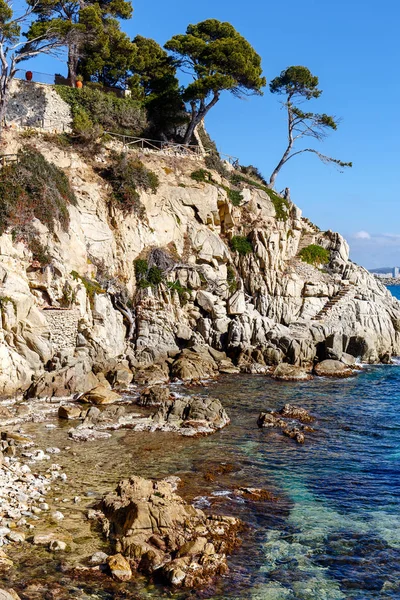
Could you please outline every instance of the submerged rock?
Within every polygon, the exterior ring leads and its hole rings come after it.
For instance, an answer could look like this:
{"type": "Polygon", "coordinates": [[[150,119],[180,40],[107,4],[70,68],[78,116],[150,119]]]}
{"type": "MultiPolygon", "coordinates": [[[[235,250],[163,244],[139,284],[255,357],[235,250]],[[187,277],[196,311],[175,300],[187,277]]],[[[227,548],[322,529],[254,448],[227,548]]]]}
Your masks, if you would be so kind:
{"type": "Polygon", "coordinates": [[[226,554],[232,551],[237,542],[236,534],[242,523],[236,518],[221,516],[207,516],[203,511],[188,504],[174,492],[174,485],[165,480],[157,481],[146,480],[140,477],[133,478],[121,481],[116,490],[103,498],[100,507],[104,514],[103,527],[112,541],[118,554],[114,557],[108,558],[109,566],[112,558],[127,577],[129,572],[126,566],[149,575],[154,574],[160,579],[177,587],[195,587],[208,584],[218,575],[228,572],[226,554]],[[122,564],[122,556],[127,560],[122,564]]]}
{"type": "Polygon", "coordinates": [[[277,412],[260,413],[256,424],[261,428],[276,428],[281,429],[283,434],[301,444],[305,443],[305,437],[304,432],[313,432],[314,430],[308,424],[315,421],[315,417],[309,414],[308,411],[301,407],[293,405],[287,404],[279,411],[277,412]]]}
{"type": "Polygon", "coordinates": [[[289,404],[287,404],[278,412],[282,417],[287,418],[295,419],[304,423],[310,423],[315,421],[315,417],[309,414],[308,411],[301,407],[289,404]]]}

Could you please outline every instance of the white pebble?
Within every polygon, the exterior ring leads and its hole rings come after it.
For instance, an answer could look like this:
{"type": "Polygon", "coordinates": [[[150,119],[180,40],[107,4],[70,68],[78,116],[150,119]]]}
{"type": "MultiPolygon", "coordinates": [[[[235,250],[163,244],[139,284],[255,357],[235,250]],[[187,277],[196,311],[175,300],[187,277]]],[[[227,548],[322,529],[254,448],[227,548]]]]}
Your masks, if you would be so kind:
{"type": "Polygon", "coordinates": [[[52,513],[52,518],[57,521],[64,519],[64,515],[59,511],[54,511],[56,512],[52,513]]]}

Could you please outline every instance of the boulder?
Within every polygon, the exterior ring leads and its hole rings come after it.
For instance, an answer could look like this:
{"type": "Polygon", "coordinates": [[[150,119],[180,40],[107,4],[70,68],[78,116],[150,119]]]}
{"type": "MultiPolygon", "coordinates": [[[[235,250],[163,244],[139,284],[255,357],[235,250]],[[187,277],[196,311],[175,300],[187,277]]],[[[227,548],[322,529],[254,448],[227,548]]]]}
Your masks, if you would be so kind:
{"type": "Polygon", "coordinates": [[[80,396],[79,401],[91,404],[98,405],[105,405],[112,404],[116,402],[121,399],[120,395],[113,391],[108,389],[100,385],[87,392],[80,396]]]}
{"type": "Polygon", "coordinates": [[[79,419],[81,415],[81,407],[80,407],[76,405],[61,405],[58,410],[58,417],[62,419],[69,419],[67,420],[79,419]]]}
{"type": "Polygon", "coordinates": [[[10,589],[8,590],[0,589],[0,600],[20,600],[20,597],[14,590],[10,589]]]}
{"type": "Polygon", "coordinates": [[[272,375],[273,378],[282,381],[307,381],[312,379],[312,375],[303,368],[285,363],[280,363],[275,369],[272,375]]]}
{"type": "Polygon", "coordinates": [[[208,379],[216,376],[218,372],[218,366],[205,347],[204,352],[197,352],[189,350],[182,353],[173,363],[171,369],[171,376],[182,381],[196,381],[204,379],[208,379]]]}
{"type": "Polygon", "coordinates": [[[164,383],[168,382],[169,378],[169,371],[168,367],[166,363],[160,364],[153,364],[142,367],[137,369],[134,374],[134,380],[136,384],[142,385],[146,385],[150,386],[164,383]]]}
{"type": "Polygon", "coordinates": [[[310,423],[315,421],[315,417],[309,414],[307,410],[301,407],[289,404],[286,404],[278,413],[284,418],[295,419],[303,423],[310,423]]]}
{"type": "Polygon", "coordinates": [[[142,391],[138,400],[137,404],[141,406],[159,406],[164,404],[168,402],[171,396],[171,393],[168,387],[165,387],[160,385],[156,385],[146,389],[142,391]]]}
{"type": "Polygon", "coordinates": [[[236,534],[242,523],[236,518],[220,516],[207,516],[202,510],[194,508],[175,493],[175,486],[167,480],[151,481],[136,476],[120,482],[115,492],[109,494],[104,497],[99,507],[104,515],[104,529],[114,545],[118,559],[114,557],[117,565],[122,567],[122,572],[128,574],[128,567],[148,575],[156,573],[161,580],[174,586],[191,588],[210,584],[216,576],[226,573],[228,569],[226,555],[232,551],[237,542],[236,534]],[[122,563],[120,555],[126,558],[126,563],[122,563]]]}
{"type": "Polygon", "coordinates": [[[353,370],[348,366],[342,362],[337,360],[332,360],[328,359],[321,362],[317,364],[314,368],[315,374],[319,376],[344,378],[349,377],[353,375],[353,370]]]}
{"type": "Polygon", "coordinates": [[[132,571],[129,563],[120,553],[115,555],[107,557],[107,563],[109,567],[111,574],[113,578],[119,581],[129,581],[132,577],[132,571]]]}
{"type": "Polygon", "coordinates": [[[228,425],[231,422],[219,399],[194,396],[185,398],[181,397],[173,399],[162,405],[153,416],[153,429],[174,430],[183,430],[184,435],[193,435],[197,433],[211,433],[228,425]]]}
{"type": "Polygon", "coordinates": [[[127,367],[119,365],[115,370],[108,375],[108,378],[112,386],[120,389],[126,389],[133,380],[133,374],[131,370],[127,367]]]}
{"type": "Polygon", "coordinates": [[[244,292],[241,290],[237,290],[228,300],[228,309],[227,311],[230,316],[236,315],[240,315],[246,312],[246,305],[244,292]]]}
{"type": "Polygon", "coordinates": [[[38,378],[32,384],[26,391],[25,396],[27,398],[59,397],[70,396],[76,393],[83,393],[93,388],[99,384],[98,380],[92,371],[91,366],[89,361],[79,361],[79,360],[56,371],[45,372],[38,378]]]}

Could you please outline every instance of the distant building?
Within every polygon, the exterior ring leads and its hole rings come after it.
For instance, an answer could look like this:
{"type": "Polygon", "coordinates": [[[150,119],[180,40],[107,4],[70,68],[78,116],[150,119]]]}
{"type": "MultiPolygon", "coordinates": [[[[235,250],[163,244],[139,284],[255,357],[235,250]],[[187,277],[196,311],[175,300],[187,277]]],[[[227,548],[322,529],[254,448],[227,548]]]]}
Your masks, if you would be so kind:
{"type": "Polygon", "coordinates": [[[393,275],[392,273],[393,278],[398,278],[399,276],[400,271],[399,267],[394,267],[393,270],[393,275]]]}

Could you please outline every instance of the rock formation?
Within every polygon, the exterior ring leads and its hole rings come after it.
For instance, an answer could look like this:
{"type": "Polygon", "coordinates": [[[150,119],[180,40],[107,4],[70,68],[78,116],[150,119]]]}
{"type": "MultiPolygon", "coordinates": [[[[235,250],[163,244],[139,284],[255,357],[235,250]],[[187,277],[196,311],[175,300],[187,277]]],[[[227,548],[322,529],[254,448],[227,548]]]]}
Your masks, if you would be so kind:
{"type": "MultiPolygon", "coordinates": [[[[27,392],[30,397],[84,393],[104,384],[98,376],[124,366],[108,380],[122,390],[133,381],[146,385],[165,383],[170,377],[189,381],[213,377],[218,373],[266,373],[282,363],[311,371],[315,363],[329,359],[349,365],[355,358],[372,363],[390,360],[390,355],[400,354],[400,304],[371,274],[348,259],[348,245],[338,233],[320,231],[302,216],[300,208],[291,203],[278,209],[268,193],[249,184],[241,183],[242,202],[238,207],[231,202],[225,189],[229,183],[213,172],[213,183],[197,183],[190,174],[203,165],[201,159],[150,152],[139,154],[143,163],[158,175],[160,183],[157,192],[140,192],[141,215],[124,213],[112,202],[110,189],[98,172],[109,161],[109,150],[104,149],[95,157],[84,157],[71,148],[61,148],[38,133],[33,142],[38,150],[67,174],[77,197],[76,206],[69,205],[70,222],[67,231],[56,225],[53,233],[36,218],[30,223],[52,261],[48,265],[35,262],[27,246],[7,232],[0,236],[0,396],[27,392]],[[135,275],[135,260],[143,257],[162,270],[162,281],[156,285],[139,286],[135,275]],[[304,263],[298,252],[312,242],[329,250],[329,263],[321,268],[304,263]],[[253,251],[242,254],[230,248],[233,236],[247,237],[253,251]],[[122,291],[131,308],[120,302],[122,291]],[[102,283],[89,290],[87,281],[102,283]]],[[[5,133],[4,153],[14,153],[27,142],[14,130],[5,133]]],[[[122,151],[115,141],[109,146],[122,151]]]]}
{"type": "Polygon", "coordinates": [[[101,503],[103,529],[114,545],[117,554],[107,559],[112,575],[121,580],[128,580],[132,575],[131,568],[150,575],[177,587],[192,587],[207,585],[218,575],[222,575],[228,571],[226,556],[235,546],[237,532],[240,527],[240,521],[234,517],[216,516],[208,516],[201,510],[186,503],[175,493],[176,485],[175,478],[153,482],[137,476],[120,482],[115,492],[106,495],[101,503]]]}

